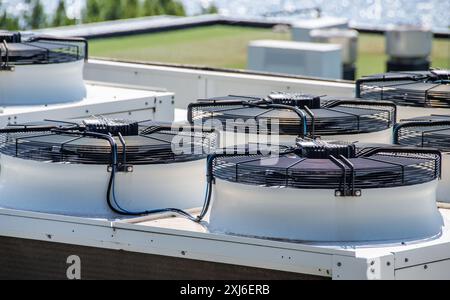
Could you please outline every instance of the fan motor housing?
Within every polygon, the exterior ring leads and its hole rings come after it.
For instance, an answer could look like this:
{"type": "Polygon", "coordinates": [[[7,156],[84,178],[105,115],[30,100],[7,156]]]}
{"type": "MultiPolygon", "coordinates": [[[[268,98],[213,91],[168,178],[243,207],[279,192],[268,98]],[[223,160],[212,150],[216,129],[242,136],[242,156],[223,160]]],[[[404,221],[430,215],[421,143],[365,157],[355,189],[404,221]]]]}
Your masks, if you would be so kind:
{"type": "Polygon", "coordinates": [[[122,136],[139,135],[139,124],[134,121],[119,120],[103,119],[93,119],[89,120],[82,121],[88,131],[93,132],[105,134],[111,133],[114,136],[121,134],[122,136]]]}
{"type": "Polygon", "coordinates": [[[87,42],[83,39],[50,37],[52,36],[27,35],[16,32],[2,31],[0,35],[0,106],[45,105],[74,102],[83,100],[86,96],[86,89],[83,79],[84,62],[88,56],[88,49],[87,42]]]}
{"type": "Polygon", "coordinates": [[[344,144],[336,147],[317,142],[319,146],[305,155],[298,149],[290,149],[284,154],[278,156],[244,155],[217,157],[214,163],[214,179],[212,202],[209,214],[209,228],[214,232],[282,240],[325,242],[396,241],[412,240],[433,237],[440,233],[442,222],[436,204],[436,194],[439,176],[440,154],[434,150],[429,153],[403,148],[401,150],[389,147],[384,149],[364,148],[357,149],[356,158],[351,155],[347,158],[337,154],[346,148],[344,144]],[[328,154],[319,156],[310,154],[323,152],[319,149],[328,149],[328,154]]]}
{"type": "Polygon", "coordinates": [[[396,144],[407,146],[428,147],[439,149],[442,153],[442,178],[439,184],[437,195],[438,201],[443,202],[450,203],[450,115],[432,115],[406,120],[397,124],[394,129],[394,140],[396,144]]]}
{"type": "Polygon", "coordinates": [[[40,126],[29,125],[23,128],[18,126],[7,128],[7,133],[0,133],[0,207],[86,217],[114,218],[119,215],[108,206],[107,195],[109,194],[112,206],[118,211],[126,214],[170,207],[185,209],[202,206],[203,188],[206,183],[205,160],[207,153],[215,149],[215,135],[209,132],[195,131],[190,127],[177,128],[172,130],[170,126],[149,122],[142,123],[120,120],[109,120],[102,118],[98,120],[87,120],[76,125],[47,122],[40,126]],[[108,140],[113,141],[117,145],[116,165],[114,165],[113,148],[108,140]],[[114,171],[113,185],[108,194],[108,188],[114,171]],[[99,124],[107,124],[112,132],[105,133],[106,128],[99,124]],[[138,134],[134,134],[134,127],[139,127],[138,134]],[[131,168],[131,172],[124,170],[123,166],[131,168]]]}
{"type": "Polygon", "coordinates": [[[360,100],[301,94],[296,93],[274,92],[265,97],[232,96],[203,99],[189,105],[188,110],[188,119],[190,123],[200,126],[214,126],[220,133],[221,147],[229,147],[251,143],[292,145],[296,143],[296,138],[305,134],[310,137],[319,137],[330,140],[339,140],[351,142],[368,142],[391,143],[392,139],[392,128],[396,120],[396,106],[390,102],[380,102],[372,103],[360,100]]]}

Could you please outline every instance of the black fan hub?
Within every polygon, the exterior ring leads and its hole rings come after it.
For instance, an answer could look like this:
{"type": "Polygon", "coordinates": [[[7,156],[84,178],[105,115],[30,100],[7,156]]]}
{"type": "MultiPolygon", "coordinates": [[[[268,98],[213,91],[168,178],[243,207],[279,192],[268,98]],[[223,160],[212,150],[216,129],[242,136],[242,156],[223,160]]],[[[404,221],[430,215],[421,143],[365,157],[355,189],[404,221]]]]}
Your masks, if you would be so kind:
{"type": "Polygon", "coordinates": [[[83,121],[84,126],[85,126],[87,131],[92,132],[104,134],[110,134],[114,136],[118,136],[120,132],[121,136],[130,136],[139,134],[139,127],[137,122],[130,121],[124,120],[119,120],[103,118],[97,119],[91,119],[83,121]]]}
{"type": "Polygon", "coordinates": [[[297,144],[297,148],[294,152],[298,155],[305,158],[316,159],[327,159],[332,156],[338,158],[342,156],[346,158],[356,158],[356,145],[354,144],[331,143],[320,141],[311,141],[300,139],[298,139],[297,144]]]}
{"type": "Polygon", "coordinates": [[[10,43],[19,43],[22,41],[21,36],[22,35],[18,32],[0,31],[0,41],[1,43],[5,42],[10,43]]]}
{"type": "Polygon", "coordinates": [[[268,99],[275,104],[279,104],[292,106],[302,108],[306,106],[311,109],[317,109],[321,108],[321,101],[320,97],[305,94],[291,93],[277,92],[269,95],[268,99]]]}

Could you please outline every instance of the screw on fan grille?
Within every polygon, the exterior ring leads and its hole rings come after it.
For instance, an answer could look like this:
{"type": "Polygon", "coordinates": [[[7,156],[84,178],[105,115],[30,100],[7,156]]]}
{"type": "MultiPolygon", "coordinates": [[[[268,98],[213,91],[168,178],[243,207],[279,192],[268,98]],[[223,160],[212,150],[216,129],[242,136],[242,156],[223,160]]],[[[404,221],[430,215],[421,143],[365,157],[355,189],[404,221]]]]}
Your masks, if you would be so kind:
{"type": "Polygon", "coordinates": [[[324,96],[320,97],[297,94],[273,93],[267,97],[231,96],[206,99],[201,99],[189,105],[188,110],[188,119],[191,124],[204,124],[211,120],[214,125],[218,121],[224,129],[231,120],[238,128],[247,127],[249,132],[262,133],[272,132],[271,127],[262,129],[259,123],[262,120],[277,121],[279,132],[273,132],[274,134],[287,135],[302,135],[305,126],[301,119],[303,114],[307,129],[307,135],[333,135],[352,134],[376,132],[388,129],[395,124],[396,116],[396,106],[390,101],[364,101],[353,99],[344,99],[324,96]],[[303,107],[295,107],[296,103],[302,103],[303,107]]]}
{"type": "Polygon", "coordinates": [[[29,35],[25,37],[21,33],[4,31],[0,32],[0,65],[3,70],[14,70],[13,66],[20,65],[45,64],[51,64],[72,62],[88,58],[88,44],[85,39],[77,38],[61,38],[49,36],[29,35]]]}
{"type": "Polygon", "coordinates": [[[446,108],[450,107],[450,70],[431,70],[433,71],[415,72],[393,72],[365,77],[357,81],[356,86],[356,96],[359,98],[377,100],[390,100],[400,105],[424,107],[439,107],[446,108]]]}
{"type": "Polygon", "coordinates": [[[445,152],[450,152],[450,115],[430,115],[432,116],[420,117],[403,121],[394,127],[394,143],[401,145],[436,148],[445,152]]]}
{"type": "Polygon", "coordinates": [[[203,158],[216,148],[216,133],[191,126],[172,127],[166,124],[143,121],[138,122],[118,120],[110,120],[103,118],[96,118],[78,122],[48,121],[38,124],[12,125],[4,129],[0,129],[0,153],[9,156],[28,160],[55,163],[114,165],[117,161],[122,165],[154,164],[191,161],[203,158]]]}
{"type": "Polygon", "coordinates": [[[421,184],[435,180],[441,176],[441,153],[435,149],[396,147],[379,147],[355,148],[351,145],[339,145],[335,147],[318,142],[309,142],[302,141],[297,147],[282,150],[279,156],[268,156],[260,154],[244,155],[225,154],[215,157],[211,167],[214,177],[227,181],[250,185],[261,186],[287,187],[301,189],[329,189],[335,191],[337,196],[361,196],[361,189],[368,189],[391,188],[421,184]]]}

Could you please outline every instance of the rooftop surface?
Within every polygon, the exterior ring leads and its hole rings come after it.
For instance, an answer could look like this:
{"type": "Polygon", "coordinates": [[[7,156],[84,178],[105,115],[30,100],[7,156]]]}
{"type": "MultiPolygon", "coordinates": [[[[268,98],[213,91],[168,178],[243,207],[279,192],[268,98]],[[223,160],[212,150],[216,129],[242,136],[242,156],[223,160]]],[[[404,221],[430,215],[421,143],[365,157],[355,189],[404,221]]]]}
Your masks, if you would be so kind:
{"type": "MultiPolygon", "coordinates": [[[[247,49],[249,41],[266,39],[277,40],[291,40],[290,32],[275,32],[271,29],[256,28],[221,25],[209,26],[157,33],[143,34],[125,37],[110,38],[90,40],[91,55],[95,57],[119,59],[124,60],[163,62],[209,66],[210,67],[243,69],[247,68],[247,49]]],[[[357,78],[366,75],[384,72],[387,58],[385,54],[385,40],[383,35],[361,33],[359,37],[359,51],[357,65],[357,78]]],[[[433,42],[432,67],[446,69],[450,68],[450,39],[435,38],[433,42]]]]}

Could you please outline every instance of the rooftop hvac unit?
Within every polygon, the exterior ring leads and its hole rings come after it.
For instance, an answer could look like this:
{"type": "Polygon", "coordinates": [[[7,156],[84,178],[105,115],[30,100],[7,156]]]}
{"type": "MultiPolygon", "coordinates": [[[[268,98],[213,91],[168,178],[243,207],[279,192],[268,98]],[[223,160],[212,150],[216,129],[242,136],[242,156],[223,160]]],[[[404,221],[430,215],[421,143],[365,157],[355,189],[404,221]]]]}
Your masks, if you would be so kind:
{"type": "Polygon", "coordinates": [[[428,114],[445,114],[447,108],[450,108],[450,70],[433,70],[421,72],[394,72],[364,77],[356,82],[356,97],[371,100],[389,100],[395,102],[398,106],[399,120],[412,118],[428,114]]]}
{"type": "Polygon", "coordinates": [[[433,32],[429,29],[412,26],[393,26],[395,27],[388,28],[385,33],[386,39],[386,53],[389,57],[387,64],[387,71],[419,71],[428,70],[430,66],[429,56],[430,56],[432,50],[433,32]]]}
{"type": "Polygon", "coordinates": [[[51,213],[97,217],[109,217],[122,214],[138,215],[164,207],[174,207],[182,209],[202,206],[205,173],[204,158],[215,146],[215,135],[190,126],[173,127],[157,123],[107,119],[99,117],[73,123],[69,122],[49,121],[33,125],[10,126],[0,131],[0,207],[51,213]]]}
{"type": "Polygon", "coordinates": [[[312,42],[335,44],[341,45],[342,62],[343,66],[343,73],[342,78],[348,80],[355,80],[355,76],[356,70],[355,64],[357,59],[358,49],[358,33],[356,30],[344,29],[333,28],[329,29],[317,29],[310,32],[312,42]]]}
{"type": "Polygon", "coordinates": [[[82,100],[87,95],[83,80],[83,71],[84,61],[88,56],[88,45],[84,39],[70,38],[60,38],[48,36],[30,35],[5,31],[0,31],[0,106],[19,105],[34,105],[64,103],[82,100]]]}
{"type": "Polygon", "coordinates": [[[248,148],[244,154],[224,154],[209,158],[209,166],[212,195],[204,208],[209,219],[209,229],[214,232],[274,239],[317,242],[400,241],[433,237],[440,234],[442,222],[436,203],[436,191],[440,174],[440,151],[427,149],[392,147],[357,147],[353,144],[332,143],[300,139],[295,147],[281,148],[278,155],[261,155],[248,148]]]}
{"type": "Polygon", "coordinates": [[[396,108],[393,103],[385,101],[372,102],[338,98],[324,96],[324,97],[302,94],[275,92],[266,97],[244,96],[233,96],[203,99],[189,105],[188,110],[188,119],[191,124],[213,126],[221,132],[221,146],[230,146],[249,143],[269,144],[294,144],[298,136],[308,136],[313,137],[320,136],[325,139],[366,142],[392,143],[392,127],[395,123],[396,117],[396,108]]]}
{"type": "Polygon", "coordinates": [[[340,45],[286,41],[267,40],[251,41],[248,50],[248,69],[256,71],[270,72],[327,78],[340,79],[342,76],[341,48],[340,45]]]}
{"type": "Polygon", "coordinates": [[[444,202],[450,203],[450,115],[430,115],[432,116],[421,117],[404,121],[396,125],[394,132],[394,140],[396,144],[412,146],[436,148],[443,152],[442,168],[443,170],[442,180],[438,189],[438,200],[444,202]]]}
{"type": "Polygon", "coordinates": [[[296,41],[307,42],[312,42],[310,34],[312,30],[319,29],[339,28],[340,29],[348,29],[348,20],[344,18],[326,17],[321,17],[319,18],[295,21],[292,25],[292,40],[296,41]]]}

